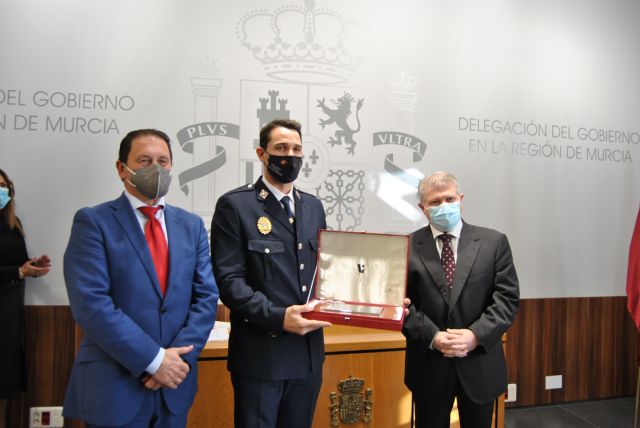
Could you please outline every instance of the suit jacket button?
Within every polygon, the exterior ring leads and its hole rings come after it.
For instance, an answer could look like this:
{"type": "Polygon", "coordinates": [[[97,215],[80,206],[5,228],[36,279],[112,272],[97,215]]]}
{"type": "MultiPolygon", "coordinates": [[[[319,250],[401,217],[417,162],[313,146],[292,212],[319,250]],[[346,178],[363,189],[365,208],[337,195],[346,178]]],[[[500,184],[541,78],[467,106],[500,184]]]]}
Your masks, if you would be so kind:
{"type": "Polygon", "coordinates": [[[167,312],[167,309],[164,307],[163,306],[160,310],[160,313],[163,314],[167,312]]]}
{"type": "Polygon", "coordinates": [[[300,270],[303,270],[304,269],[304,265],[302,262],[299,267],[300,270]]]}
{"type": "Polygon", "coordinates": [[[303,243],[298,243],[298,249],[301,250],[303,245],[301,244],[303,243]]]}

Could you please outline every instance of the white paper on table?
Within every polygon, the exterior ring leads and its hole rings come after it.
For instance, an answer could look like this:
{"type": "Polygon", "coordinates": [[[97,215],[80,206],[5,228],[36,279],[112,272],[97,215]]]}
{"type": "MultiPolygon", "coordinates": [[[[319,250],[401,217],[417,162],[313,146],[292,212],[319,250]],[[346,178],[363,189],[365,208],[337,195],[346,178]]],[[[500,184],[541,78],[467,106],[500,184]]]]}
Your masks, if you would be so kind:
{"type": "Polygon", "coordinates": [[[216,321],[212,330],[209,335],[208,341],[226,341],[229,339],[230,323],[222,321],[216,321]]]}

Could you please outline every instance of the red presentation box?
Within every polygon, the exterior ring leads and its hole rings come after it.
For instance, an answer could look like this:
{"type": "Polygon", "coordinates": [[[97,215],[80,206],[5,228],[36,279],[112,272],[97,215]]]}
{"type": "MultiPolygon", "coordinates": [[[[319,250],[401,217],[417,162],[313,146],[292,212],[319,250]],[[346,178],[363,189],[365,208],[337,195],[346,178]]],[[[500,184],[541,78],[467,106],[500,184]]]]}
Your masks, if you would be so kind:
{"type": "Polygon", "coordinates": [[[319,234],[319,244],[317,265],[313,289],[310,295],[309,304],[314,306],[314,310],[303,315],[309,319],[324,320],[336,324],[401,331],[404,316],[403,301],[406,295],[408,264],[409,239],[408,235],[399,235],[321,230],[319,234]]]}

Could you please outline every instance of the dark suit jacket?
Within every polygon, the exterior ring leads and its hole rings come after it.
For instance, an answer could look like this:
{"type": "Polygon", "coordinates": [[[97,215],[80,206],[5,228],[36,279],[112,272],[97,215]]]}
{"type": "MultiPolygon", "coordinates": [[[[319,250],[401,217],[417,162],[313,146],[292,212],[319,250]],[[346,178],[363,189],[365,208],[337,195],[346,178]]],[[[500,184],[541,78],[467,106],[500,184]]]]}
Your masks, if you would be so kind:
{"type": "Polygon", "coordinates": [[[324,358],[323,330],[318,330],[302,336],[282,331],[285,312],[288,306],[306,303],[316,264],[318,230],[326,227],[324,210],[320,201],[311,195],[294,189],[296,222],[292,226],[278,201],[259,178],[255,185],[250,184],[231,191],[219,198],[212,221],[211,242],[214,271],[223,302],[231,311],[231,330],[229,344],[228,369],[234,374],[268,380],[278,380],[302,378],[321,369],[324,358]],[[257,224],[260,218],[271,225],[267,233],[260,233],[257,224]]]}
{"type": "Polygon", "coordinates": [[[114,426],[128,423],[138,412],[147,391],[140,379],[145,369],[156,356],[161,346],[165,348],[194,345],[193,351],[181,356],[191,365],[191,371],[177,389],[162,389],[168,409],[176,415],[187,412],[193,401],[197,387],[197,358],[207,339],[216,316],[218,292],[212,274],[206,230],[200,217],[167,204],[164,211],[169,247],[169,274],[166,293],[163,298],[145,237],[130,203],[123,194],[120,198],[94,207],[81,209],[75,214],[70,239],[64,257],[64,275],[72,313],[85,334],[74,363],[64,404],[64,415],[98,425],[114,426]]]}
{"type": "Polygon", "coordinates": [[[462,386],[469,396],[477,403],[485,403],[493,400],[506,389],[506,366],[501,343],[501,336],[511,324],[517,311],[519,300],[518,281],[508,241],[505,235],[496,231],[463,223],[458,249],[455,276],[450,298],[436,244],[429,225],[411,234],[410,258],[408,282],[408,296],[411,300],[410,313],[404,323],[403,332],[407,339],[405,383],[416,396],[428,400],[437,397],[445,384],[446,378],[456,372],[462,386]],[[429,346],[437,332],[449,328],[468,328],[474,332],[479,342],[478,347],[464,358],[446,358],[437,350],[430,350],[429,346]]]}

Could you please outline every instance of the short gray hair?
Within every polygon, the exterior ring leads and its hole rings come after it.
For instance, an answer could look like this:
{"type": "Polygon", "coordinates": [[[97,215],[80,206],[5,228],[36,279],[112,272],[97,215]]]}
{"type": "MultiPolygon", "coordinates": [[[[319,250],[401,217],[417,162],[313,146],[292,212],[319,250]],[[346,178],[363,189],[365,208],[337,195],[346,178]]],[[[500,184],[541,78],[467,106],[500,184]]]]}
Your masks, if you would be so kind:
{"type": "Polygon", "coordinates": [[[418,187],[418,196],[421,203],[425,201],[427,193],[434,189],[442,189],[454,185],[456,189],[456,193],[460,195],[460,187],[457,178],[453,174],[442,171],[438,171],[422,179],[418,187]]]}

